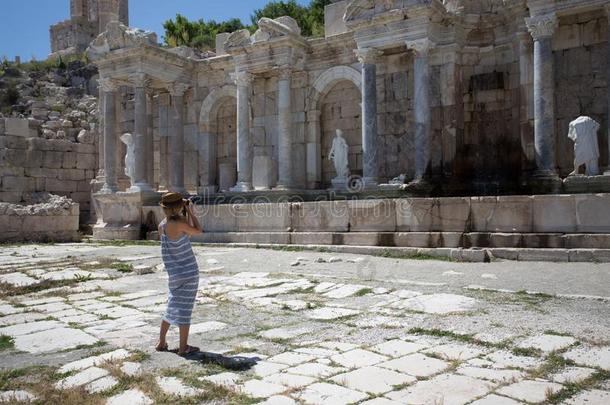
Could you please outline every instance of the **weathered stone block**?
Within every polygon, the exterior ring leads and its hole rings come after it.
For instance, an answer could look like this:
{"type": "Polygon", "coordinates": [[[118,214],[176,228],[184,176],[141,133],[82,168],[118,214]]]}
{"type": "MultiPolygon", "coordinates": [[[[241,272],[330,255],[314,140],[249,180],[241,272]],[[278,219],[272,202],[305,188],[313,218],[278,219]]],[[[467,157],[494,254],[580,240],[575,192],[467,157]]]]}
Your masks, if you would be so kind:
{"type": "Polygon", "coordinates": [[[576,232],[576,218],[575,199],[573,195],[536,195],[532,197],[533,201],[533,232],[576,232]]]}
{"type": "Polygon", "coordinates": [[[573,234],[569,235],[565,235],[563,238],[565,241],[565,248],[572,249],[610,249],[610,234],[573,234]]]}
{"type": "Polygon", "coordinates": [[[578,232],[601,233],[610,233],[610,194],[584,194],[575,196],[576,214],[576,224],[578,232]]]}
{"type": "Polygon", "coordinates": [[[237,231],[237,214],[238,212],[235,205],[231,204],[221,204],[217,205],[206,205],[202,206],[196,210],[198,217],[205,232],[233,232],[237,231]]]}
{"type": "Polygon", "coordinates": [[[473,197],[471,200],[471,221],[473,230],[481,232],[531,232],[533,219],[532,216],[532,198],[528,196],[501,196],[499,197],[473,197]]]}
{"type": "Polygon", "coordinates": [[[396,214],[395,205],[393,200],[355,200],[347,202],[349,215],[350,231],[355,232],[371,231],[394,232],[396,229],[396,214]]]}
{"type": "Polygon", "coordinates": [[[46,185],[47,191],[52,192],[58,193],[65,192],[74,192],[78,191],[77,181],[66,180],[50,179],[46,179],[46,185]]]}
{"type": "Polygon", "coordinates": [[[335,244],[358,246],[376,246],[380,245],[380,233],[376,232],[350,232],[337,234],[336,233],[334,241],[339,242],[335,244]]]}
{"type": "Polygon", "coordinates": [[[569,254],[567,250],[563,249],[522,249],[518,251],[518,260],[523,261],[538,261],[561,262],[569,262],[569,254]]]}
{"type": "Polygon", "coordinates": [[[285,203],[255,203],[251,204],[240,204],[235,206],[237,219],[237,229],[241,232],[288,232],[291,228],[291,204],[285,203]]]}
{"type": "Polygon", "coordinates": [[[522,240],[522,234],[516,233],[491,233],[489,236],[489,247],[495,247],[499,248],[506,247],[508,248],[513,247],[517,247],[521,246],[522,240]]]}
{"type": "Polygon", "coordinates": [[[438,215],[433,215],[433,230],[445,232],[463,232],[469,230],[470,214],[470,198],[454,197],[456,198],[438,198],[438,215]]]}
{"type": "Polygon", "coordinates": [[[310,202],[296,203],[292,204],[292,227],[295,232],[347,232],[349,229],[349,216],[348,205],[346,201],[321,201],[319,202],[310,202]]]}
{"type": "Polygon", "coordinates": [[[565,248],[565,240],[562,234],[554,233],[524,233],[521,238],[522,242],[522,246],[528,248],[565,248]]]}
{"type": "Polygon", "coordinates": [[[5,128],[4,132],[8,135],[23,137],[37,137],[37,131],[29,128],[29,122],[27,119],[17,118],[5,118],[5,128]]]}
{"type": "Polygon", "coordinates": [[[77,163],[76,168],[81,169],[95,169],[96,165],[96,156],[93,154],[85,154],[81,153],[77,155],[77,163]]]}
{"type": "Polygon", "coordinates": [[[333,245],[333,232],[292,232],[291,235],[291,243],[299,245],[333,245]]]}
{"type": "Polygon", "coordinates": [[[63,153],[55,151],[45,151],[44,156],[43,167],[48,168],[58,169],[62,167],[63,161],[63,153]]]}
{"type": "Polygon", "coordinates": [[[27,190],[28,180],[26,177],[7,176],[2,177],[1,187],[2,191],[16,191],[21,192],[27,190]]]}
{"type": "Polygon", "coordinates": [[[397,229],[399,231],[412,231],[427,232],[432,230],[433,218],[432,214],[436,206],[435,199],[429,198],[410,198],[408,199],[399,199],[395,200],[397,229]]]}
{"type": "Polygon", "coordinates": [[[421,247],[425,248],[430,247],[439,247],[439,233],[429,232],[397,232],[394,236],[394,242],[395,246],[402,247],[421,247]]]}

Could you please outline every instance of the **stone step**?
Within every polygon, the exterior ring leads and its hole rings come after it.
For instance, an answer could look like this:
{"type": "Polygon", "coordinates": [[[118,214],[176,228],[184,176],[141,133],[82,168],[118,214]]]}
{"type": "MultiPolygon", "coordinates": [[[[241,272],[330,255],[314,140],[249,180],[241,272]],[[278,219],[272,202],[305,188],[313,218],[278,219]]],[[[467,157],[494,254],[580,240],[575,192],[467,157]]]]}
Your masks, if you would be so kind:
{"type": "Polygon", "coordinates": [[[208,243],[239,243],[315,245],[379,246],[396,247],[431,248],[500,248],[555,249],[610,249],[610,234],[571,234],[549,233],[495,233],[473,232],[468,233],[456,232],[207,232],[193,238],[194,241],[208,243]]]}
{"type": "Polygon", "coordinates": [[[381,255],[389,257],[400,257],[422,255],[444,258],[449,258],[453,260],[467,262],[485,262],[496,260],[537,261],[558,262],[583,262],[610,263],[610,249],[577,249],[523,248],[429,248],[403,247],[365,246],[333,245],[309,244],[305,245],[295,244],[251,243],[232,243],[206,243],[211,245],[232,247],[287,248],[307,250],[323,250],[329,252],[376,255],[381,255]]]}

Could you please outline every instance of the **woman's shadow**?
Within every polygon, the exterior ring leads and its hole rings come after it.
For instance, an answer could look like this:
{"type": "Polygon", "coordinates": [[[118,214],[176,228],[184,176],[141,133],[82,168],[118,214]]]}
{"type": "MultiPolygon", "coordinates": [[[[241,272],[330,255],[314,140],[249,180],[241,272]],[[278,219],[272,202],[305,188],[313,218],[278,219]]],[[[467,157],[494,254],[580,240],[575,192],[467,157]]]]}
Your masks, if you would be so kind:
{"type": "MultiPolygon", "coordinates": [[[[215,364],[227,369],[235,371],[243,371],[248,370],[258,363],[257,362],[263,359],[257,357],[233,356],[226,356],[218,353],[199,351],[197,351],[181,356],[188,360],[201,362],[203,364],[215,364]]],[[[171,351],[177,353],[176,349],[171,351]]]]}

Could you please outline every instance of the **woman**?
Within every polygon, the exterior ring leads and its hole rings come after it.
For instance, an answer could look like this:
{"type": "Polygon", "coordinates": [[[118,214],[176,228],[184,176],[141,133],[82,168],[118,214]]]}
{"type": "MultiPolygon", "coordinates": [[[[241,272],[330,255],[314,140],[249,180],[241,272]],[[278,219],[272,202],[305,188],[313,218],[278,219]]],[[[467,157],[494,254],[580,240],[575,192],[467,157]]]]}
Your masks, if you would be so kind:
{"type": "Polygon", "coordinates": [[[159,225],[159,232],[161,243],[163,261],[168,275],[169,297],[167,310],[161,323],[159,340],[156,350],[161,351],[167,351],[166,335],[171,324],[179,327],[180,342],[178,354],[182,356],[199,351],[199,348],[188,345],[188,337],[191,320],[191,316],[198,289],[199,279],[199,271],[196,259],[191,247],[190,236],[202,233],[201,225],[193,213],[190,201],[183,199],[181,194],[175,193],[167,193],[162,196],[161,205],[165,214],[165,218],[159,225]]]}

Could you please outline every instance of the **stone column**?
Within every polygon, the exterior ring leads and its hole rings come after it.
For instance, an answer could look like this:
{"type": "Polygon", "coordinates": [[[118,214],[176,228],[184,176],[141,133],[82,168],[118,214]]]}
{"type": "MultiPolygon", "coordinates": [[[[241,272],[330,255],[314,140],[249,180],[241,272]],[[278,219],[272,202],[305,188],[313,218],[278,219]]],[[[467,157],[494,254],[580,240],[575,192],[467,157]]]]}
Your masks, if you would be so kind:
{"type": "Polygon", "coordinates": [[[428,169],[430,158],[430,119],[431,115],[430,102],[430,80],[428,55],[432,43],[427,39],[407,41],[407,48],[413,50],[414,54],[414,110],[415,132],[415,173],[414,180],[418,181],[423,179],[428,169]]]}
{"type": "Polygon", "coordinates": [[[104,136],[102,132],[104,127],[104,91],[101,82],[98,89],[98,121],[97,132],[98,146],[98,169],[96,177],[99,181],[100,179],[103,183],[104,171],[104,136]]]}
{"type": "Polygon", "coordinates": [[[117,144],[116,121],[116,109],[115,100],[118,87],[114,80],[106,78],[99,81],[101,87],[104,93],[103,101],[104,101],[103,109],[104,123],[103,133],[104,141],[104,184],[100,192],[105,193],[114,193],[118,190],[117,175],[116,148],[117,144]]]}
{"type": "Polygon", "coordinates": [[[150,89],[147,92],[147,129],[148,129],[145,140],[145,146],[146,154],[145,152],[147,167],[147,177],[148,183],[153,189],[155,188],[154,167],[155,158],[154,157],[154,130],[153,132],[154,124],[153,110],[154,98],[154,90],[150,89]]]}
{"type": "Polygon", "coordinates": [[[363,186],[366,188],[376,188],[378,181],[378,167],[379,165],[377,151],[378,136],[377,129],[377,108],[376,63],[382,52],[372,48],[355,50],[357,57],[362,65],[362,141],[363,155],[362,159],[363,169],[363,186]]]}
{"type": "Polygon", "coordinates": [[[168,191],[169,181],[169,150],[168,146],[170,126],[169,120],[170,98],[168,93],[161,93],[158,97],[158,108],[159,122],[158,126],[159,136],[159,190],[168,191]]]}
{"type": "Polygon", "coordinates": [[[169,86],[169,91],[171,95],[170,124],[170,132],[168,141],[169,159],[169,191],[186,194],[184,183],[184,94],[189,87],[186,83],[175,83],[169,86]]]}
{"type": "Polygon", "coordinates": [[[148,181],[148,177],[147,146],[149,146],[147,141],[148,135],[147,98],[147,86],[151,83],[146,75],[142,73],[137,73],[129,76],[130,81],[134,86],[135,97],[134,98],[134,146],[135,162],[134,179],[129,191],[134,192],[153,191],[148,181]]]}
{"type": "MultiPolygon", "coordinates": [[[[608,104],[607,127],[608,156],[607,158],[608,160],[606,170],[603,175],[610,175],[610,38],[608,44],[608,61],[607,72],[608,104]]],[[[605,8],[608,19],[608,31],[610,34],[610,4],[606,4],[605,8]]]]}
{"type": "Polygon", "coordinates": [[[320,121],[321,113],[319,110],[312,110],[307,112],[307,123],[308,127],[307,144],[307,162],[306,166],[307,170],[307,189],[316,189],[320,187],[321,183],[321,177],[322,173],[321,166],[321,125],[320,121]]]}
{"type": "Polygon", "coordinates": [[[292,147],[293,141],[291,101],[291,82],[292,70],[287,67],[281,67],[279,71],[278,88],[278,183],[276,188],[286,190],[292,188],[294,184],[292,171],[293,167],[292,147]]]}
{"type": "Polygon", "coordinates": [[[250,95],[251,91],[252,75],[247,72],[241,71],[235,72],[235,81],[237,88],[237,169],[238,173],[237,178],[237,184],[230,190],[233,191],[243,192],[252,190],[252,150],[250,128],[250,95]]]}
{"type": "Polygon", "coordinates": [[[548,14],[526,18],[526,24],[534,40],[534,121],[535,155],[538,176],[556,176],[555,147],[554,95],[553,90],[554,86],[553,63],[553,57],[551,44],[552,36],[558,24],[555,14],[548,14]]]}

